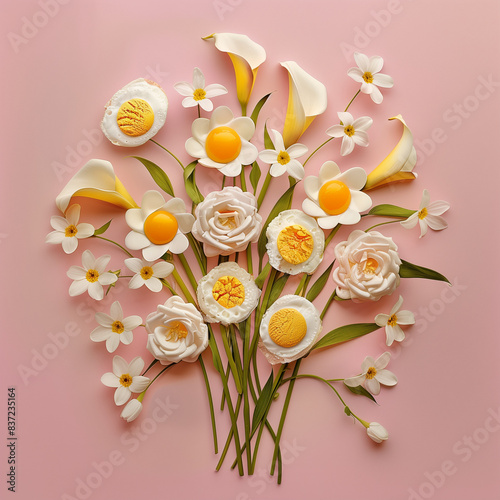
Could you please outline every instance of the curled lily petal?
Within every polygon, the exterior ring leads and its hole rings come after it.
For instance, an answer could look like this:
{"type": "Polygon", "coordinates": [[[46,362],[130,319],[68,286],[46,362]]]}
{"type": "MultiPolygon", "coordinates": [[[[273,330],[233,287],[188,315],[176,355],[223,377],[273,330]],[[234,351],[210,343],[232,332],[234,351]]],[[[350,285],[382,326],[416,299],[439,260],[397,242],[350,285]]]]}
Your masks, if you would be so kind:
{"type": "Polygon", "coordinates": [[[92,198],[110,203],[126,209],[137,208],[138,206],[116,176],[110,162],[104,160],[92,159],[83,166],[73,177],[58,195],[56,199],[56,206],[64,213],[68,206],[72,197],[77,196],[92,198]]]}
{"type": "Polygon", "coordinates": [[[245,35],[229,33],[215,33],[203,38],[205,40],[213,38],[215,42],[215,47],[220,51],[228,54],[233,64],[236,78],[237,96],[242,108],[242,113],[246,115],[246,109],[255,81],[258,68],[266,59],[266,53],[263,47],[258,44],[245,35]]]}
{"type": "Polygon", "coordinates": [[[296,63],[292,61],[280,63],[289,73],[289,95],[287,111],[283,134],[285,148],[297,142],[316,116],[324,112],[327,106],[327,92],[325,86],[306,72],[296,63]]]}
{"type": "Polygon", "coordinates": [[[413,143],[413,135],[400,114],[388,120],[397,120],[401,122],[404,128],[402,136],[399,142],[391,152],[367,177],[367,181],[364,190],[374,189],[389,183],[393,182],[416,179],[417,174],[412,172],[417,160],[416,152],[413,143]]]}

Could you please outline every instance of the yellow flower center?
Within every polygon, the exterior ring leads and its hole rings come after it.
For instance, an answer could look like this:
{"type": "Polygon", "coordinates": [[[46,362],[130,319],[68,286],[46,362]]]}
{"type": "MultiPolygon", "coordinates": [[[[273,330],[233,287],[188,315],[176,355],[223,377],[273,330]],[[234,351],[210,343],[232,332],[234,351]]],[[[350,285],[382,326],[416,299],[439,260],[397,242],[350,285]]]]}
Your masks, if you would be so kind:
{"type": "Polygon", "coordinates": [[[278,164],[285,165],[290,162],[290,158],[289,154],[285,151],[280,151],[280,152],[277,157],[278,164]]]}
{"type": "Polygon", "coordinates": [[[367,274],[372,274],[375,272],[378,267],[378,263],[375,259],[371,258],[368,258],[365,262],[364,272],[367,274]]]}
{"type": "Polygon", "coordinates": [[[351,201],[351,193],[349,187],[343,182],[336,180],[332,180],[324,183],[319,190],[318,201],[321,209],[325,211],[329,215],[338,215],[344,213],[349,208],[351,201]]]}
{"type": "Polygon", "coordinates": [[[344,132],[347,136],[351,137],[355,134],[355,130],[353,126],[352,125],[348,125],[344,127],[344,132]]]}
{"type": "Polygon", "coordinates": [[[120,381],[120,384],[125,387],[129,387],[132,383],[133,379],[129,374],[122,374],[119,381],[120,381]]]}
{"type": "Polygon", "coordinates": [[[268,329],[271,340],[278,345],[284,347],[292,347],[298,344],[303,339],[307,332],[307,324],[305,318],[298,310],[291,308],[285,308],[277,311],[270,319],[268,329]]]}
{"type": "Polygon", "coordinates": [[[206,95],[206,91],[203,89],[199,88],[193,91],[193,97],[195,101],[199,101],[205,99],[206,95]]]}
{"type": "Polygon", "coordinates": [[[99,276],[99,272],[97,270],[93,269],[89,269],[86,274],[86,278],[88,282],[94,283],[94,282],[98,281],[99,276]]]}
{"type": "Polygon", "coordinates": [[[236,211],[222,210],[219,213],[218,220],[220,224],[230,230],[232,230],[239,226],[238,225],[236,219],[236,217],[238,213],[236,211]]]}
{"type": "Polygon", "coordinates": [[[427,208],[423,207],[418,213],[418,218],[421,219],[421,220],[426,218],[428,214],[427,208]]]}
{"type": "Polygon", "coordinates": [[[205,144],[205,149],[208,157],[215,162],[225,164],[234,160],[239,156],[241,149],[241,138],[235,130],[226,126],[220,126],[212,130],[208,135],[205,144]]]}
{"type": "Polygon", "coordinates": [[[368,83],[373,83],[373,76],[371,72],[365,72],[362,77],[365,82],[368,83]]]}
{"type": "Polygon", "coordinates": [[[188,334],[188,331],[186,327],[182,322],[178,321],[174,321],[169,327],[165,333],[166,340],[175,342],[182,338],[186,338],[188,334]]]}
{"type": "Polygon", "coordinates": [[[284,228],[279,234],[277,240],[278,251],[285,261],[294,265],[305,262],[311,255],[314,247],[314,241],[310,231],[299,225],[292,225],[284,228]]]}
{"type": "Polygon", "coordinates": [[[120,334],[125,330],[122,322],[117,320],[116,322],[115,320],[111,326],[112,332],[120,334]]]}
{"type": "Polygon", "coordinates": [[[163,210],[159,210],[154,212],[147,217],[144,223],[144,231],[145,235],[153,244],[162,245],[172,241],[177,233],[178,225],[176,218],[169,212],[163,210]]]}
{"type": "Polygon", "coordinates": [[[65,237],[75,237],[78,231],[75,225],[70,225],[66,227],[65,232],[65,237]]]}
{"type": "Polygon", "coordinates": [[[397,323],[397,318],[396,314],[393,314],[388,320],[387,324],[390,326],[395,326],[397,323]]]}
{"type": "Polygon", "coordinates": [[[366,377],[368,379],[372,379],[376,376],[377,372],[376,368],[375,367],[371,367],[367,370],[366,377]]]}
{"type": "Polygon", "coordinates": [[[153,277],[153,271],[152,267],[148,266],[146,266],[142,268],[140,272],[141,276],[144,280],[147,280],[153,277]]]}
{"type": "Polygon", "coordinates": [[[142,99],[131,99],[122,104],[117,114],[117,123],[121,131],[126,135],[133,137],[141,136],[148,132],[154,123],[154,112],[149,103],[142,99]]]}
{"type": "Polygon", "coordinates": [[[228,309],[243,304],[245,297],[245,290],[243,284],[236,278],[232,276],[223,276],[218,279],[213,288],[212,291],[213,298],[223,307],[228,309]]]}

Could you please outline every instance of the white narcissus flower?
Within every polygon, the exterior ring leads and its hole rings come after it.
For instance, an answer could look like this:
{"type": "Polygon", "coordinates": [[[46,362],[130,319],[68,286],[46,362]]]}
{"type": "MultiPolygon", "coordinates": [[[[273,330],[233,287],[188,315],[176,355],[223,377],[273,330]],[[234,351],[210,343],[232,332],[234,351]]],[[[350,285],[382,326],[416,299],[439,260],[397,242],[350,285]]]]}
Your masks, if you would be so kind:
{"type": "Polygon", "coordinates": [[[372,118],[365,116],[355,119],[349,112],[337,112],[338,116],[341,122],[341,124],[333,126],[326,130],[326,134],[336,138],[342,138],[341,151],[341,155],[344,156],[349,154],[353,151],[355,144],[366,148],[369,144],[367,130],[373,123],[372,118]]]}
{"type": "Polygon", "coordinates": [[[130,422],[136,419],[142,411],[143,407],[142,403],[137,399],[132,399],[124,407],[120,416],[128,422],[130,422]]]}
{"type": "Polygon", "coordinates": [[[133,335],[132,331],[142,323],[142,317],[135,315],[124,318],[123,310],[119,302],[115,301],[111,306],[109,315],[101,312],[95,313],[95,319],[100,326],[97,327],[91,332],[90,337],[92,341],[97,342],[106,341],[106,348],[110,353],[116,350],[120,342],[126,345],[130,344],[133,339],[133,335]]]}
{"type": "Polygon", "coordinates": [[[96,300],[102,300],[104,295],[103,286],[111,285],[117,281],[117,276],[113,273],[105,270],[111,258],[109,255],[104,255],[96,259],[90,250],[85,250],[82,255],[82,261],[83,267],[77,266],[71,266],[67,272],[67,276],[74,280],[69,289],[70,296],[78,296],[88,291],[90,297],[96,300]]]}
{"type": "Polygon", "coordinates": [[[271,164],[270,175],[274,177],[278,177],[282,175],[286,172],[292,177],[300,181],[304,176],[305,171],[303,166],[296,158],[300,157],[307,153],[308,149],[305,145],[297,143],[285,148],[282,135],[276,130],[272,129],[273,137],[273,144],[275,149],[267,149],[259,153],[259,157],[264,163],[271,164]]]}
{"type": "Polygon", "coordinates": [[[389,315],[381,313],[375,317],[375,323],[381,327],[385,327],[386,337],[386,342],[387,346],[391,346],[394,340],[400,342],[406,337],[400,325],[411,325],[415,323],[415,319],[414,314],[410,311],[402,310],[404,311],[399,311],[400,308],[403,302],[403,297],[401,296],[391,310],[389,315]]]}
{"type": "Polygon", "coordinates": [[[127,210],[125,217],[127,223],[132,230],[125,238],[125,244],[129,249],[136,250],[142,249],[144,260],[151,261],[158,259],[168,251],[175,254],[180,254],[188,248],[189,242],[185,234],[191,231],[195,216],[186,212],[185,202],[179,198],[173,198],[166,202],[162,195],[158,191],[152,190],[144,194],[140,208],[134,208],[127,210]]]}
{"type": "Polygon", "coordinates": [[[105,373],[101,378],[101,382],[106,386],[116,388],[114,395],[115,405],[120,406],[126,403],[129,399],[132,393],[141,393],[146,389],[150,382],[149,378],[140,375],[144,367],[144,360],[140,357],[135,358],[128,364],[121,356],[114,356],[113,361],[113,372],[105,373]]]}
{"type": "Polygon", "coordinates": [[[389,435],[387,430],[380,424],[376,422],[370,422],[366,428],[368,436],[376,443],[381,443],[388,439],[389,435]]]}
{"type": "Polygon", "coordinates": [[[55,244],[62,244],[63,251],[67,254],[71,254],[78,248],[78,240],[90,237],[94,234],[95,228],[91,224],[85,223],[79,223],[80,211],[80,205],[74,204],[67,209],[65,217],[59,216],[52,216],[50,222],[54,230],[46,236],[46,243],[55,244]]]}
{"type": "Polygon", "coordinates": [[[419,223],[421,232],[420,238],[426,234],[428,226],[429,227],[434,230],[441,230],[445,229],[449,226],[441,215],[449,209],[451,205],[447,202],[441,200],[430,203],[430,196],[428,190],[424,189],[422,198],[419,209],[408,218],[400,223],[405,229],[410,229],[416,226],[417,222],[419,223]]]}
{"type": "Polygon", "coordinates": [[[366,357],[362,364],[362,373],[357,376],[344,379],[345,386],[356,387],[362,385],[373,395],[378,395],[380,392],[380,385],[393,386],[397,384],[397,377],[391,372],[385,369],[390,359],[390,352],[385,352],[376,360],[370,356],[366,357]]]}
{"type": "Polygon", "coordinates": [[[161,292],[163,285],[160,279],[164,279],[172,273],[174,269],[174,265],[168,262],[163,261],[155,262],[150,262],[137,258],[128,258],[124,262],[128,269],[135,273],[136,273],[129,282],[129,288],[134,289],[140,288],[144,285],[150,290],[154,292],[161,292]]]}
{"type": "Polygon", "coordinates": [[[175,90],[181,95],[186,97],[182,102],[183,108],[192,107],[198,105],[204,110],[209,112],[213,110],[213,104],[211,98],[226,94],[228,91],[225,87],[219,84],[212,84],[205,86],[205,78],[202,72],[199,68],[195,67],[193,71],[193,83],[191,84],[187,82],[180,82],[174,85],[175,90]]]}
{"type": "Polygon", "coordinates": [[[350,68],[347,73],[354,81],[361,83],[361,92],[369,95],[374,103],[379,104],[383,101],[383,97],[378,87],[389,88],[393,87],[394,83],[392,77],[380,73],[384,62],[381,56],[375,56],[369,57],[364,54],[355,52],[353,56],[358,67],[350,68]]]}

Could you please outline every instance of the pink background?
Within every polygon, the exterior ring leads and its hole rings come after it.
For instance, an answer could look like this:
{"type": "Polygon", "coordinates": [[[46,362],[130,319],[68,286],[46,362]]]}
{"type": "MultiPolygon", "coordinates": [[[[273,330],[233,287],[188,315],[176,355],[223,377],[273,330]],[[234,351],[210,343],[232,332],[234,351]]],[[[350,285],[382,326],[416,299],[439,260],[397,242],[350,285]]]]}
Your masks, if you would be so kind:
{"type": "MultiPolygon", "coordinates": [[[[227,0],[172,2],[26,0],[4,4],[2,19],[2,210],[0,254],[2,262],[2,339],[0,435],[6,442],[7,387],[17,387],[17,498],[117,500],[148,498],[243,500],[271,499],[414,500],[427,497],[439,500],[495,499],[499,496],[500,422],[497,309],[498,259],[498,115],[500,104],[499,33],[500,8],[497,1],[433,0],[380,0],[368,2],[227,0]],[[404,279],[399,290],[418,320],[403,343],[392,346],[390,368],[400,378],[397,387],[382,390],[377,405],[343,391],[354,411],[366,420],[380,422],[390,431],[390,439],[380,447],[371,442],[361,426],[352,423],[329,388],[310,380],[297,382],[283,436],[284,478],[280,487],[267,475],[271,444],[263,442],[254,478],[240,477],[228,468],[233,455],[218,473],[213,472],[218,459],[213,453],[208,406],[201,372],[197,364],[178,366],[148,391],[142,416],[130,425],[121,421],[110,390],[100,383],[101,374],[110,370],[112,355],[89,339],[97,309],[107,312],[112,301],[120,300],[126,313],[147,316],[161,299],[144,289],[130,294],[124,282],[99,304],[87,297],[69,298],[67,268],[80,264],[81,251],[90,247],[97,256],[109,252],[113,270],[123,266],[121,254],[103,242],[85,240],[69,257],[58,247],[43,244],[51,216],[57,214],[54,198],[77,169],[91,158],[109,159],[137,202],[154,185],[146,170],[130,154],[147,157],[166,169],[182,194],[179,166],[152,143],[130,151],[114,147],[98,134],[104,104],[121,86],[138,77],[151,77],[166,89],[170,102],[167,124],[156,138],[188,161],[183,146],[196,111],[183,109],[172,84],[191,79],[193,66],[201,67],[209,83],[220,82],[232,91],[215,102],[230,105],[237,114],[233,70],[228,58],[200,38],[214,32],[245,33],[267,49],[267,63],[261,68],[250,106],[268,91],[276,91],[262,112],[271,127],[282,128],[289,83],[280,61],[294,60],[328,87],[329,107],[300,140],[312,149],[326,139],[325,132],[358,88],[345,72],[354,64],[350,49],[384,56],[384,69],[396,82],[379,107],[363,94],[352,104],[352,114],[373,116],[369,146],[341,159],[338,140],[324,148],[307,167],[315,174],[324,160],[335,159],[343,169],[361,165],[369,171],[394,147],[401,128],[385,119],[401,112],[413,131],[420,159],[415,183],[373,192],[374,204],[386,202],[417,209],[424,188],[428,188],[433,200],[446,199],[453,206],[446,216],[450,229],[418,239],[419,230],[407,231],[396,224],[381,229],[396,240],[404,259],[442,271],[456,285],[450,290],[444,283],[404,279]],[[170,401],[169,418],[160,407],[170,401]],[[23,379],[19,371],[34,370],[23,379]]],[[[300,370],[330,378],[355,375],[366,355],[379,356],[386,348],[382,330],[367,337],[309,357],[300,370]]],[[[389,311],[397,296],[364,306],[349,303],[335,304],[325,320],[325,331],[350,322],[372,322],[376,313],[389,311]]],[[[82,219],[99,226],[114,216],[109,236],[122,242],[126,232],[121,211],[103,204],[83,202],[82,219]]],[[[133,344],[115,351],[128,359],[139,354],[149,361],[143,329],[139,328],[133,344]]],[[[203,193],[219,188],[221,177],[204,172],[199,175],[203,193]]],[[[6,497],[7,448],[0,453],[1,497],[6,497]]],[[[221,443],[228,428],[226,416],[217,412],[221,443]]],[[[209,368],[214,394],[221,393],[213,368],[209,368]]],[[[294,206],[299,207],[304,190],[297,188],[294,206]]],[[[261,122],[254,142],[262,148],[261,122]]],[[[343,228],[336,241],[345,238],[351,230],[343,228]]],[[[262,379],[269,370],[263,363],[262,379]]]]}

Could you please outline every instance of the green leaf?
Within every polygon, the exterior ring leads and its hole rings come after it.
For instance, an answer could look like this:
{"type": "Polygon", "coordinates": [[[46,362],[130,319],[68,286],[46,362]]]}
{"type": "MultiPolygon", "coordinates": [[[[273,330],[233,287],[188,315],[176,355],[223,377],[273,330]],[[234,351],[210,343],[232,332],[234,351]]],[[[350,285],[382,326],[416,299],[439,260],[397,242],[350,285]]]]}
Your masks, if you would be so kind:
{"type": "Polygon", "coordinates": [[[293,196],[293,192],[297,184],[292,185],[294,186],[289,187],[285,193],[281,197],[271,211],[262,229],[258,242],[258,250],[259,258],[261,262],[266,251],[266,247],[267,239],[266,233],[269,223],[283,211],[290,209],[292,201],[293,196]]]}
{"type": "Polygon", "coordinates": [[[188,195],[195,204],[201,203],[204,199],[196,184],[195,175],[195,168],[197,164],[196,160],[186,166],[183,173],[186,190],[188,195]]]}
{"type": "Polygon", "coordinates": [[[113,220],[109,220],[109,221],[99,228],[95,230],[94,235],[95,236],[103,234],[109,227],[112,221],[113,220]]]}
{"type": "Polygon", "coordinates": [[[443,275],[431,269],[415,265],[403,260],[399,270],[399,274],[401,278],[418,278],[435,280],[442,281],[446,282],[451,285],[450,281],[443,275]]]}
{"type": "Polygon", "coordinates": [[[270,264],[266,263],[265,267],[263,269],[256,279],[255,280],[255,284],[262,290],[263,285],[266,279],[270,272],[271,268],[270,264]]]}
{"type": "Polygon", "coordinates": [[[267,100],[271,95],[271,93],[270,93],[263,97],[262,97],[256,105],[252,113],[250,118],[252,119],[255,125],[257,124],[257,120],[260,112],[267,100]]]}
{"type": "Polygon", "coordinates": [[[358,386],[354,387],[348,386],[344,384],[351,392],[355,394],[364,396],[370,399],[376,403],[376,401],[372,394],[367,391],[363,386],[358,386]]]}
{"type": "Polygon", "coordinates": [[[265,149],[273,149],[274,151],[274,145],[270,137],[267,127],[267,121],[264,127],[264,141],[265,149]]]}
{"type": "Polygon", "coordinates": [[[153,179],[156,183],[163,191],[172,196],[175,196],[174,193],[173,187],[168,176],[159,166],[152,162],[144,158],[136,156],[131,156],[138,160],[146,167],[153,179]]]}
{"type": "Polygon", "coordinates": [[[274,282],[273,286],[269,295],[269,297],[267,307],[270,307],[279,297],[290,275],[286,274],[284,274],[284,275],[274,282]]]}
{"type": "Polygon", "coordinates": [[[256,403],[253,415],[252,424],[252,433],[255,431],[264,417],[270,404],[271,404],[273,397],[273,372],[271,371],[270,375],[256,403]]]}
{"type": "Polygon", "coordinates": [[[306,295],[306,299],[310,301],[310,302],[314,301],[316,297],[320,294],[327,282],[333,267],[333,261],[328,268],[324,272],[316,281],[312,286],[306,295]]]}
{"type": "Polygon", "coordinates": [[[255,195],[260,177],[261,177],[261,171],[257,161],[254,161],[252,165],[252,166],[249,177],[251,184],[253,188],[254,194],[255,195]]]}
{"type": "Polygon", "coordinates": [[[372,332],[380,328],[376,323],[362,323],[358,324],[353,324],[342,326],[331,331],[319,340],[311,349],[311,350],[328,347],[360,337],[372,332]]]}
{"type": "Polygon", "coordinates": [[[395,217],[408,218],[417,211],[415,210],[411,210],[400,207],[395,205],[387,204],[383,204],[372,207],[368,214],[369,215],[380,216],[395,217]]]}

